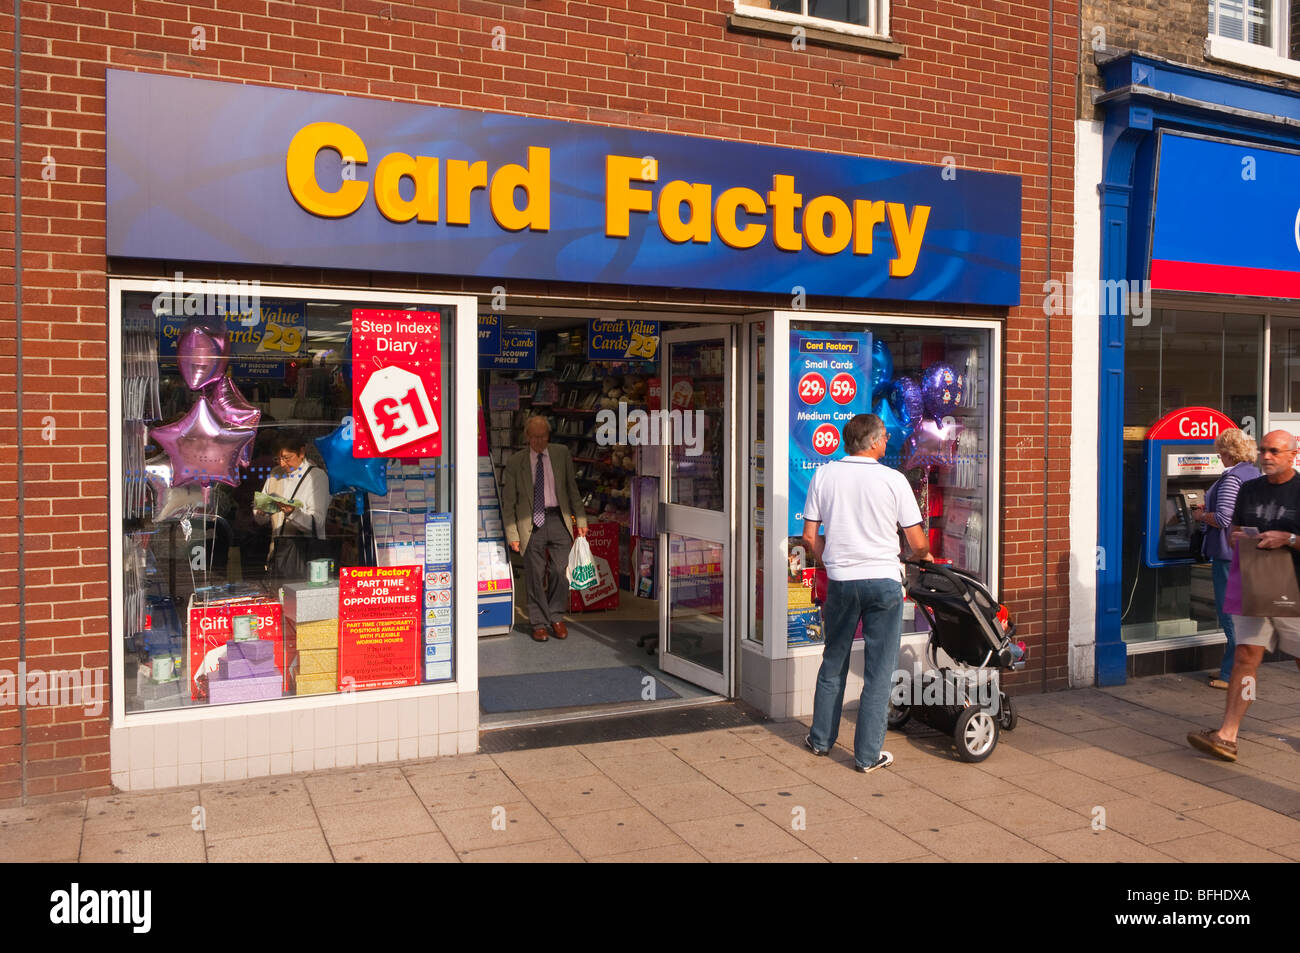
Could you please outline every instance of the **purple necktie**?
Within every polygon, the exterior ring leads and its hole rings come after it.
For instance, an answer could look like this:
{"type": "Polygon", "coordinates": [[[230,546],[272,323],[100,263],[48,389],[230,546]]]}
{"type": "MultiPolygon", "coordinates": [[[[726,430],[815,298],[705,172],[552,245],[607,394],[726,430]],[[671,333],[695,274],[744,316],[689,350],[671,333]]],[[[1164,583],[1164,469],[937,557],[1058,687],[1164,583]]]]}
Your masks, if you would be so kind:
{"type": "Polygon", "coordinates": [[[536,528],[542,528],[544,521],[544,475],[542,454],[538,453],[534,477],[533,521],[536,528]]]}

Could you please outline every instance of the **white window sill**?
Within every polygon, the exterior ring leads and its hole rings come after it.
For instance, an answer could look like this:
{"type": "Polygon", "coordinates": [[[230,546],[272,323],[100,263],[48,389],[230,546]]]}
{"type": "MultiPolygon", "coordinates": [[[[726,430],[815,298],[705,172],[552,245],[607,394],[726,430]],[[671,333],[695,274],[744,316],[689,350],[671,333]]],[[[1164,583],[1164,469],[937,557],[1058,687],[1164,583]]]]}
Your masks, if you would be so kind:
{"type": "Polygon", "coordinates": [[[1211,35],[1207,37],[1205,55],[1207,60],[1235,65],[1292,78],[1300,79],[1300,62],[1279,55],[1276,51],[1261,45],[1248,43],[1211,35]]]}
{"type": "Polygon", "coordinates": [[[735,13],[741,16],[767,20],[783,24],[798,25],[850,36],[888,40],[888,35],[877,32],[865,26],[759,7],[750,6],[736,0],[734,7],[735,13]]]}
{"type": "Polygon", "coordinates": [[[862,26],[749,6],[736,2],[732,13],[728,14],[728,25],[732,30],[765,36],[772,36],[788,40],[800,30],[808,43],[894,58],[901,57],[905,51],[904,46],[888,37],[862,26]]]}

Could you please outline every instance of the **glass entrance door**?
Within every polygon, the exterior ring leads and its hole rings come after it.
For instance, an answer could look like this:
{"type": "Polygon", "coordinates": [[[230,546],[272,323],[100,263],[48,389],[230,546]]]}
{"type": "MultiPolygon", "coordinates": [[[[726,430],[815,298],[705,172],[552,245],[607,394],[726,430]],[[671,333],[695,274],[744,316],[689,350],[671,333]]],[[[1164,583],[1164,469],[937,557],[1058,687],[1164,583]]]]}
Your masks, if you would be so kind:
{"type": "Polygon", "coordinates": [[[734,358],[731,327],[665,331],[662,342],[661,438],[664,479],[661,486],[660,566],[664,567],[660,615],[659,665],[663,670],[723,695],[732,694],[732,524],[733,438],[736,428],[733,394],[734,358]]]}

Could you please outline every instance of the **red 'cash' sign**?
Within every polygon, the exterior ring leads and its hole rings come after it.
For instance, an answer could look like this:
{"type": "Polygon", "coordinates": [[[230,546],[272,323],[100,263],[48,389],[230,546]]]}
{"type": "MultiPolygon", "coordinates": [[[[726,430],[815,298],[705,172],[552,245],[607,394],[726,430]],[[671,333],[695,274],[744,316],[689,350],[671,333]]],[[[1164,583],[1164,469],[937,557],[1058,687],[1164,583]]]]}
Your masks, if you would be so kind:
{"type": "Polygon", "coordinates": [[[1149,440],[1205,440],[1217,438],[1224,430],[1238,428],[1237,423],[1219,411],[1206,407],[1195,406],[1178,409],[1167,414],[1154,424],[1145,437],[1149,440]]]}
{"type": "Polygon", "coordinates": [[[353,311],[352,345],[353,375],[354,457],[393,457],[413,458],[441,456],[440,313],[357,309],[353,311]]]}

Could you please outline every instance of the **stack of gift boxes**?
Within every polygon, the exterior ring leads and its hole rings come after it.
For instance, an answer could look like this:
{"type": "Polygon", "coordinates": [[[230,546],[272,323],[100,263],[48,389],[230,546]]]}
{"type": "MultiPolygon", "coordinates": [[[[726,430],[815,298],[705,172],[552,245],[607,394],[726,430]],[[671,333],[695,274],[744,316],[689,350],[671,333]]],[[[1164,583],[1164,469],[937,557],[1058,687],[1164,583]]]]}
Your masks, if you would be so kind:
{"type": "Polygon", "coordinates": [[[339,626],[338,613],[339,591],[337,585],[322,587],[301,583],[284,586],[285,633],[287,646],[293,646],[297,654],[296,695],[331,693],[338,689],[338,644],[339,626]]]}
{"type": "Polygon", "coordinates": [[[279,698],[282,694],[283,677],[275,662],[273,641],[259,639],[239,640],[232,639],[226,643],[225,657],[219,660],[217,672],[208,675],[208,691],[210,704],[223,704],[279,698]]]}

